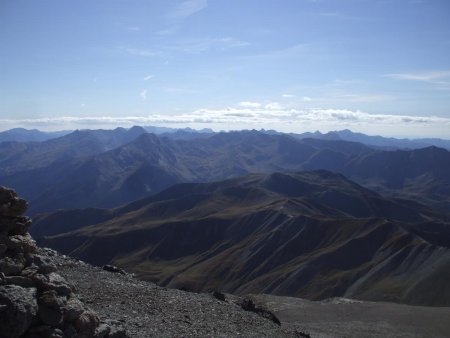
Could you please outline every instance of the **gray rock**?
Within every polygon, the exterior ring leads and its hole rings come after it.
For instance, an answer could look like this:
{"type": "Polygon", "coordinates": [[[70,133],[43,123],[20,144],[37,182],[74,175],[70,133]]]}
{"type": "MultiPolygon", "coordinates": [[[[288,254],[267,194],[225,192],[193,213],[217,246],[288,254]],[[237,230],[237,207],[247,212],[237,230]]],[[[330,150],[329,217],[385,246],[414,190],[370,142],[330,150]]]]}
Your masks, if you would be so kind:
{"type": "Polygon", "coordinates": [[[30,218],[25,216],[19,216],[21,217],[16,217],[10,220],[10,223],[8,233],[10,235],[24,235],[27,233],[30,226],[32,222],[30,218]]]}
{"type": "Polygon", "coordinates": [[[36,265],[39,269],[39,273],[40,272],[44,274],[48,274],[52,272],[56,272],[57,270],[56,265],[53,263],[51,258],[49,257],[44,256],[40,255],[33,255],[32,264],[36,265]]]}
{"type": "Polygon", "coordinates": [[[64,313],[65,320],[69,322],[73,322],[77,320],[81,314],[85,311],[85,308],[82,302],[78,299],[74,297],[69,297],[66,304],[65,309],[65,315],[64,313]]]}
{"type": "Polygon", "coordinates": [[[64,308],[67,302],[66,298],[64,297],[59,296],[57,292],[54,290],[44,291],[39,297],[38,300],[38,304],[47,306],[51,308],[60,309],[64,308]]]}
{"type": "Polygon", "coordinates": [[[68,296],[72,291],[71,285],[62,277],[54,272],[47,275],[37,273],[32,276],[33,280],[36,284],[40,290],[55,290],[58,294],[68,296]]]}
{"type": "Polygon", "coordinates": [[[64,307],[66,303],[65,297],[58,296],[57,292],[53,290],[43,292],[38,298],[39,312],[39,317],[44,323],[54,327],[58,327],[62,324],[64,307]]]}
{"type": "Polygon", "coordinates": [[[0,255],[2,255],[7,251],[8,247],[6,244],[2,243],[0,245],[0,255]]]}
{"type": "Polygon", "coordinates": [[[29,278],[21,276],[6,276],[5,279],[6,284],[12,285],[12,284],[20,286],[26,288],[30,287],[34,287],[36,286],[33,280],[29,278]]]}
{"type": "Polygon", "coordinates": [[[104,270],[110,272],[116,273],[125,274],[125,272],[124,270],[112,265],[105,265],[101,268],[104,270]]]}
{"type": "Polygon", "coordinates": [[[54,327],[58,327],[62,324],[63,318],[63,313],[62,309],[57,309],[45,306],[46,305],[39,305],[39,309],[38,314],[41,321],[46,324],[54,327]]]}
{"type": "Polygon", "coordinates": [[[97,328],[94,335],[95,338],[103,338],[108,337],[110,332],[111,332],[111,327],[108,325],[104,323],[101,323],[97,328]]]}
{"type": "Polygon", "coordinates": [[[239,304],[241,306],[243,310],[253,312],[265,318],[270,320],[276,324],[280,326],[281,326],[281,323],[279,319],[269,310],[262,306],[256,304],[253,300],[253,299],[246,297],[241,300],[239,304]]]}
{"type": "Polygon", "coordinates": [[[68,325],[64,330],[64,337],[67,338],[75,338],[79,335],[78,334],[76,330],[73,325],[68,325]]]}
{"type": "Polygon", "coordinates": [[[19,286],[11,285],[4,286],[0,286],[0,304],[2,307],[0,318],[0,326],[3,330],[0,330],[0,338],[7,337],[12,338],[19,337],[25,333],[32,323],[33,317],[37,315],[38,308],[36,300],[36,288],[23,288],[19,286]]]}
{"type": "Polygon", "coordinates": [[[5,275],[9,276],[10,275],[18,275],[22,271],[25,266],[25,259],[23,255],[19,255],[15,257],[5,257],[1,259],[0,260],[0,271],[2,271],[5,275]]]}
{"type": "Polygon", "coordinates": [[[12,251],[24,253],[34,253],[37,251],[37,247],[36,243],[28,233],[24,235],[18,235],[10,236],[8,241],[7,244],[8,249],[12,251]]]}
{"type": "Polygon", "coordinates": [[[98,316],[94,313],[91,311],[84,311],[79,317],[76,321],[74,325],[77,331],[80,338],[83,337],[93,337],[95,334],[96,328],[100,325],[100,321],[98,316]]]}
{"type": "Polygon", "coordinates": [[[15,191],[11,189],[0,187],[0,216],[13,217],[19,216],[23,214],[26,210],[28,205],[26,201],[17,197],[17,195],[15,191]]]}
{"type": "Polygon", "coordinates": [[[109,319],[105,321],[105,324],[109,326],[110,330],[108,335],[105,337],[112,338],[125,338],[130,337],[126,334],[126,330],[123,328],[122,324],[118,321],[112,320],[109,320],[109,319]]]}

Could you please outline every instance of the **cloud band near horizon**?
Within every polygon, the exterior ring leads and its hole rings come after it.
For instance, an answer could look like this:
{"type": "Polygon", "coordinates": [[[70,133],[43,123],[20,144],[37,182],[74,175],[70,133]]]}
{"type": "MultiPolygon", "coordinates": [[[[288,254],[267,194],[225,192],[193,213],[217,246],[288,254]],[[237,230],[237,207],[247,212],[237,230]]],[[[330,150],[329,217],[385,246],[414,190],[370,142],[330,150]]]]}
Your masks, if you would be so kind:
{"type": "Polygon", "coordinates": [[[80,117],[69,116],[27,119],[0,119],[1,130],[5,130],[18,127],[51,131],[58,130],[111,128],[120,127],[129,127],[135,125],[142,125],[171,126],[175,128],[191,127],[196,128],[211,128],[215,130],[258,129],[273,129],[285,132],[326,131],[350,128],[355,131],[386,136],[409,137],[438,137],[450,139],[450,118],[431,116],[396,115],[384,114],[372,114],[360,111],[354,111],[343,109],[297,109],[285,108],[270,104],[262,107],[248,107],[230,107],[223,109],[200,109],[192,112],[171,115],[163,114],[153,114],[146,116],[102,116],[80,117]]]}

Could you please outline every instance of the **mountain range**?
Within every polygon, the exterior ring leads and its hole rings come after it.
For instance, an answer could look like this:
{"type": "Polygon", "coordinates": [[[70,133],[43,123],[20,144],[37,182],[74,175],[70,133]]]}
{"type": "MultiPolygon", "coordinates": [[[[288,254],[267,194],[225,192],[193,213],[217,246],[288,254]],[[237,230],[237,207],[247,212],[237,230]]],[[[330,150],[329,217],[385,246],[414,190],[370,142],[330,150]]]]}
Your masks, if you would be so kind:
{"type": "Polygon", "coordinates": [[[262,174],[252,174],[219,182],[178,184],[153,196],[113,209],[66,210],[37,216],[31,231],[39,243],[96,265],[115,264],[137,274],[141,278],[166,286],[197,291],[220,290],[237,294],[264,293],[319,299],[340,296],[359,299],[391,301],[425,305],[450,305],[450,294],[447,287],[450,268],[450,215],[411,201],[384,197],[353,182],[341,175],[319,170],[320,171],[262,174]]]}
{"type": "Polygon", "coordinates": [[[114,130],[76,131],[62,137],[42,142],[0,142],[0,184],[14,188],[31,203],[30,214],[59,209],[94,207],[110,208],[157,193],[175,184],[185,182],[206,182],[240,176],[252,173],[324,169],[340,173],[361,184],[385,195],[411,199],[442,209],[450,210],[450,152],[442,148],[432,147],[409,150],[381,150],[361,143],[338,140],[300,139],[284,134],[273,134],[256,131],[245,131],[210,134],[206,132],[199,137],[171,138],[146,132],[143,128],[135,127],[128,130],[121,128],[114,130]]]}

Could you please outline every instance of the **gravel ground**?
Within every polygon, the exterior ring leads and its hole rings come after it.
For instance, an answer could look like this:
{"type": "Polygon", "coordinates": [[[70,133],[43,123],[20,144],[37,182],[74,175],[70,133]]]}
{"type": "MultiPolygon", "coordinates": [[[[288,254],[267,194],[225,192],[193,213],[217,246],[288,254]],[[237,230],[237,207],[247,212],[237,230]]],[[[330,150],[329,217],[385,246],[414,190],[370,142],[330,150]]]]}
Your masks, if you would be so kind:
{"type": "Polygon", "coordinates": [[[450,337],[450,326],[448,322],[450,315],[450,307],[427,307],[379,302],[367,302],[338,298],[317,302],[291,297],[281,297],[269,295],[252,295],[251,298],[258,304],[272,311],[281,322],[281,326],[253,312],[245,311],[236,303],[242,298],[226,294],[226,301],[221,301],[208,294],[191,293],[175,289],[169,289],[136,279],[130,274],[112,273],[47,249],[41,249],[45,253],[51,255],[58,268],[58,272],[76,287],[79,298],[100,315],[101,319],[111,319],[119,322],[124,326],[131,337],[297,337],[305,337],[300,333],[308,333],[313,338],[348,337],[392,337],[407,338],[430,337],[443,338],[450,337]]]}
{"type": "Polygon", "coordinates": [[[131,337],[187,337],[191,336],[202,337],[296,337],[300,336],[294,329],[281,326],[252,312],[246,311],[232,301],[236,297],[230,297],[230,301],[221,301],[208,294],[191,293],[175,289],[168,289],[146,282],[135,279],[132,275],[108,272],[80,261],[45,250],[49,254],[54,254],[53,258],[58,267],[58,272],[76,287],[76,292],[81,300],[98,313],[101,319],[110,319],[120,321],[131,337]]]}
{"type": "Polygon", "coordinates": [[[304,299],[289,297],[281,297],[269,295],[253,295],[259,303],[263,304],[279,318],[285,327],[310,333],[311,337],[323,338],[336,337],[351,337],[416,338],[420,337],[427,338],[450,338],[450,307],[428,307],[382,302],[369,302],[338,298],[322,301],[309,301],[304,299]]]}

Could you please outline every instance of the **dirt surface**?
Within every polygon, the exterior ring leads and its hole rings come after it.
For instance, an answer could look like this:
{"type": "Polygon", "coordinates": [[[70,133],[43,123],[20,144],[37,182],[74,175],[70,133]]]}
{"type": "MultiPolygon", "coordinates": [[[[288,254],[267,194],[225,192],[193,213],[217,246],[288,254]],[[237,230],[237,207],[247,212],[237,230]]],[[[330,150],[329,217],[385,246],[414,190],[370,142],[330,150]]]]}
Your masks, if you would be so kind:
{"type": "Polygon", "coordinates": [[[281,297],[269,295],[254,295],[253,297],[263,304],[279,318],[285,327],[307,332],[313,337],[323,338],[334,337],[390,337],[394,338],[409,337],[443,337],[450,337],[450,307],[427,307],[381,302],[366,302],[341,298],[336,298],[318,302],[289,297],[281,297]]]}
{"type": "Polygon", "coordinates": [[[76,287],[76,291],[80,299],[99,314],[101,319],[106,318],[121,322],[131,337],[187,337],[191,336],[202,337],[295,337],[299,336],[291,329],[287,329],[252,312],[245,311],[232,301],[221,301],[208,294],[191,293],[175,289],[168,289],[146,282],[135,279],[132,275],[108,272],[102,269],[68,257],[57,254],[48,250],[53,257],[58,267],[58,272],[76,287]]]}
{"type": "Polygon", "coordinates": [[[310,301],[298,298],[267,295],[250,295],[254,302],[272,311],[281,322],[281,326],[252,312],[245,311],[236,303],[240,297],[226,295],[226,301],[221,301],[210,294],[189,292],[161,287],[154,284],[136,279],[133,275],[109,272],[47,249],[42,249],[47,255],[51,255],[58,268],[58,272],[75,286],[79,298],[99,314],[101,318],[120,322],[132,337],[302,337],[301,332],[317,338],[342,337],[409,337],[450,337],[450,307],[426,307],[380,302],[366,302],[341,298],[336,298],[323,301],[310,301]]]}

